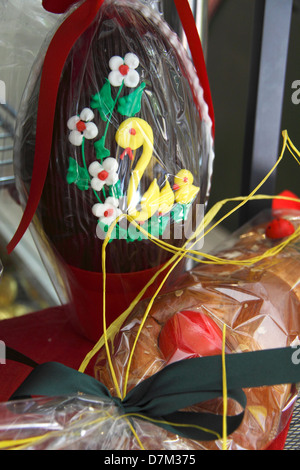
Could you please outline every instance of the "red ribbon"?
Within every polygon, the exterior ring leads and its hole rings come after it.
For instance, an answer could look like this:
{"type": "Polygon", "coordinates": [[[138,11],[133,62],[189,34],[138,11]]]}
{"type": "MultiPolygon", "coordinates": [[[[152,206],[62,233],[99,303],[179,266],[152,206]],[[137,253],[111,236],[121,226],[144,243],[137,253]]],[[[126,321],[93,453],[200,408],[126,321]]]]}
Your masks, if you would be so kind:
{"type": "MultiPolygon", "coordinates": [[[[38,105],[34,163],[31,184],[27,203],[17,231],[7,246],[8,253],[12,252],[27,230],[38,207],[46,178],[49,164],[52,142],[54,117],[58,90],[63,68],[71,49],[77,40],[91,24],[105,0],[86,0],[67,17],[55,34],[49,46],[45,57],[42,71],[38,105]]],[[[206,68],[201,43],[195,22],[188,0],[174,0],[184,30],[187,38],[191,53],[197,73],[204,90],[204,97],[209,108],[209,112],[213,123],[213,133],[214,131],[214,119],[212,102],[206,68]]],[[[53,13],[62,13],[78,2],[73,0],[43,0],[43,7],[53,13]]]]}
{"type": "Polygon", "coordinates": [[[215,128],[214,111],[213,104],[207,72],[206,65],[201,42],[192,11],[189,4],[188,0],[174,0],[179,17],[188,42],[189,47],[195,68],[203,90],[204,98],[209,110],[209,115],[212,121],[212,134],[214,138],[215,128]]]}
{"type": "Polygon", "coordinates": [[[61,14],[59,13],[64,13],[72,6],[77,3],[78,3],[77,0],[43,0],[42,3],[43,8],[48,11],[52,13],[61,14]]]}

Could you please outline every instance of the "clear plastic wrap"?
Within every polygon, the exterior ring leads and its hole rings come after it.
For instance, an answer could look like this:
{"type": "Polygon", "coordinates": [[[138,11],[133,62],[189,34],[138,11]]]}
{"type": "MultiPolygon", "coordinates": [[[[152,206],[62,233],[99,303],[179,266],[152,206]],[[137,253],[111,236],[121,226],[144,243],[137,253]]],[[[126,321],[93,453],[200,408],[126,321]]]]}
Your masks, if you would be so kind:
{"type": "MultiPolygon", "coordinates": [[[[22,450],[88,450],[141,451],[141,445],[134,436],[128,422],[128,418],[121,415],[119,410],[111,401],[83,395],[65,397],[39,398],[14,401],[0,404],[0,450],[7,450],[17,449],[22,450]]],[[[141,440],[150,450],[161,449],[161,443],[164,442],[164,449],[171,451],[177,450],[185,451],[190,449],[190,443],[173,435],[149,422],[130,417],[130,420],[137,436],[142,436],[141,440]]]]}
{"type": "MultiPolygon", "coordinates": [[[[68,301],[75,306],[75,315],[84,333],[94,341],[101,335],[101,309],[102,249],[103,241],[112,222],[120,216],[106,251],[108,312],[114,319],[171,255],[151,242],[136,227],[134,223],[141,225],[145,231],[176,246],[182,246],[196,225],[199,208],[205,206],[210,190],[214,155],[213,144],[213,117],[207,103],[207,76],[203,67],[203,77],[199,77],[192,62],[183,46],[155,8],[157,2],[130,0],[105,0],[89,27],[81,34],[69,52],[60,77],[55,110],[49,167],[33,225],[33,232],[43,258],[63,301],[68,301]]],[[[17,185],[22,206],[27,206],[30,189],[40,183],[33,178],[33,169],[43,152],[36,154],[39,124],[38,111],[46,48],[43,46],[26,88],[18,117],[14,161],[17,185]]],[[[75,5],[60,21],[58,32],[81,6],[75,5]]]]}
{"type": "MultiPolygon", "coordinates": [[[[135,440],[128,425],[128,420],[121,417],[118,408],[111,402],[88,396],[71,396],[67,397],[40,398],[14,401],[0,404],[0,448],[7,450],[13,449],[32,450],[141,450],[135,440]]],[[[139,420],[134,420],[136,431],[152,440],[153,425],[139,420]]],[[[158,436],[153,436],[155,441],[158,436]]]]}
{"type": "Polygon", "coordinates": [[[45,40],[47,36],[54,27],[57,21],[57,17],[49,12],[42,8],[41,2],[36,0],[28,0],[25,9],[22,0],[1,0],[0,4],[1,14],[0,22],[1,30],[1,51],[0,74],[1,80],[5,81],[6,103],[16,113],[17,113],[24,89],[31,69],[35,61],[40,48],[45,40]]]}
{"type": "Polygon", "coordinates": [[[16,211],[15,204],[14,175],[12,158],[15,127],[15,121],[22,96],[30,71],[35,61],[36,56],[47,35],[57,20],[55,16],[44,10],[40,2],[35,0],[28,0],[26,9],[23,8],[23,2],[19,0],[1,0],[0,5],[1,14],[0,19],[0,42],[1,46],[0,55],[0,78],[1,96],[0,100],[2,105],[0,111],[1,120],[0,155],[0,197],[3,204],[1,213],[5,212],[3,206],[8,207],[8,212],[16,211]]]}
{"type": "MultiPolygon", "coordinates": [[[[138,305],[115,337],[110,349],[112,365],[120,390],[124,390],[125,382],[127,391],[174,361],[203,355],[220,354],[222,347],[222,328],[226,324],[226,353],[230,354],[299,345],[300,333],[300,298],[299,283],[300,263],[299,240],[296,239],[276,255],[248,266],[233,264],[207,265],[199,263],[182,281],[178,282],[174,291],[158,297],[146,316],[148,301],[144,301],[138,305]]],[[[243,422],[235,432],[228,436],[227,445],[230,450],[248,449],[253,450],[265,449],[285,426],[292,412],[297,393],[295,386],[291,384],[246,389],[247,405],[243,422]]],[[[249,259],[265,252],[268,248],[277,246],[283,241],[271,239],[266,236],[273,214],[264,213],[236,233],[228,242],[232,245],[218,251],[218,256],[226,260],[249,259]]],[[[112,395],[116,393],[106,349],[103,347],[98,356],[95,368],[96,378],[108,387],[112,395]]],[[[185,445],[190,449],[222,449],[222,441],[200,442],[177,438],[178,449],[185,445]]],[[[223,413],[222,399],[218,399],[200,406],[203,410],[223,413]]],[[[299,211],[284,216],[296,229],[300,223],[299,211]]],[[[238,410],[238,404],[228,400],[228,414],[235,414],[238,410]]],[[[168,449],[169,438],[160,442],[160,449],[168,449]]],[[[147,439],[140,438],[147,449],[147,439]]]]}

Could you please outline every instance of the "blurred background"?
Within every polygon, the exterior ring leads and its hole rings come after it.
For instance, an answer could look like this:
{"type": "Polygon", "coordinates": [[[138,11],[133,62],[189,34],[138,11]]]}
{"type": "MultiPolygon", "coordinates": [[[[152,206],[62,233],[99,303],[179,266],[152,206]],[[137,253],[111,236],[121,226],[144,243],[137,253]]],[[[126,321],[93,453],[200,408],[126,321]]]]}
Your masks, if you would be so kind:
{"type": "MultiPolygon", "coordinates": [[[[249,103],[249,92],[253,47],[259,34],[255,22],[255,9],[258,3],[264,5],[264,0],[222,0],[209,2],[210,12],[207,42],[207,67],[215,111],[216,127],[215,149],[216,155],[214,170],[212,189],[209,205],[225,197],[233,197],[241,193],[244,153],[245,155],[245,135],[247,128],[247,115],[249,103]]],[[[300,79],[299,47],[300,43],[300,0],[293,0],[286,63],[286,73],[283,94],[281,130],[287,129],[291,139],[298,149],[300,148],[300,104],[296,105],[292,103],[293,82],[300,79]]],[[[299,174],[294,159],[287,156],[280,165],[276,178],[275,195],[287,188],[300,196],[299,174]]],[[[230,230],[235,230],[239,224],[239,215],[235,214],[223,224],[230,230]]],[[[270,74],[270,88],[275,77],[270,74]]]]}
{"type": "MultiPolygon", "coordinates": [[[[21,218],[21,210],[14,198],[15,194],[13,168],[12,164],[14,127],[17,111],[30,70],[46,37],[51,33],[56,24],[57,16],[43,11],[40,0],[26,0],[26,9],[24,0],[1,0],[0,5],[0,78],[6,85],[5,95],[6,103],[0,106],[0,255],[4,268],[3,277],[0,283],[0,320],[56,305],[59,301],[29,232],[12,255],[6,256],[6,245],[15,231],[21,218]]],[[[219,200],[242,194],[242,180],[245,151],[249,107],[253,59],[253,46],[260,34],[255,16],[257,8],[265,5],[265,0],[190,0],[202,41],[215,111],[216,130],[215,141],[215,163],[209,207],[219,200]]],[[[283,93],[281,129],[287,129],[294,144],[300,149],[300,137],[299,128],[300,106],[292,102],[292,83],[300,78],[300,70],[298,52],[300,36],[300,0],[294,0],[287,39],[286,72],[283,93]]],[[[276,178],[276,194],[287,188],[299,194],[299,174],[293,159],[287,157],[282,163],[276,178]]],[[[204,249],[208,251],[222,241],[224,237],[238,228],[241,222],[239,214],[235,214],[205,240],[204,249]]],[[[152,5],[160,9],[169,23],[185,42],[173,1],[169,0],[151,0],[152,5]]],[[[271,142],[265,141],[266,149],[271,142]]],[[[270,75],[270,84],[274,78],[270,75]]]]}

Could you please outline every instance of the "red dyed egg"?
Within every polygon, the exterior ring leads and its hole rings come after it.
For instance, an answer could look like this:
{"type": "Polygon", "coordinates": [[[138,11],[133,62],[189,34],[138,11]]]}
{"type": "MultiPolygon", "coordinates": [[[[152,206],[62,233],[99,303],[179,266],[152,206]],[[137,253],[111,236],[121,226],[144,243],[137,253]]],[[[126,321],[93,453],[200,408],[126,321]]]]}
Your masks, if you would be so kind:
{"type": "Polygon", "coordinates": [[[181,311],[172,316],[166,323],[162,329],[159,338],[159,346],[168,363],[188,358],[205,356],[218,355],[222,353],[222,331],[212,319],[207,315],[198,311],[181,311]]]}
{"type": "Polygon", "coordinates": [[[266,236],[270,239],[281,239],[288,236],[292,235],[294,233],[295,229],[292,223],[289,221],[285,219],[281,218],[276,218],[269,224],[266,230],[266,236]]]}

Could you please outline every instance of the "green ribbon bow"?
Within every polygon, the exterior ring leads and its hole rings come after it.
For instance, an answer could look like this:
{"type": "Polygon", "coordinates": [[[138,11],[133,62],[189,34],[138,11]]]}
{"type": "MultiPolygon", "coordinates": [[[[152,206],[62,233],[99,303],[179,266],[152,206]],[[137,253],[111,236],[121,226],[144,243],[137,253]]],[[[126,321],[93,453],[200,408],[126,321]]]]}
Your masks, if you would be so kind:
{"type": "MultiPolygon", "coordinates": [[[[68,396],[80,393],[91,396],[112,400],[120,410],[122,414],[134,415],[155,421],[157,425],[183,437],[202,441],[213,440],[222,435],[223,423],[223,416],[211,413],[191,411],[180,411],[186,408],[209,400],[223,396],[222,369],[222,356],[211,356],[187,359],[171,364],[133,388],[123,400],[112,396],[106,386],[90,376],[55,362],[50,362],[36,366],[13,395],[11,399],[15,399],[33,396],[68,396]]],[[[296,352],[293,347],[243,353],[226,354],[226,374],[227,396],[237,401],[242,407],[243,411],[235,416],[227,416],[227,434],[234,432],[240,425],[243,419],[247,400],[243,388],[248,388],[300,382],[300,361],[294,360],[296,352]]]]}

